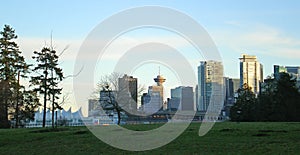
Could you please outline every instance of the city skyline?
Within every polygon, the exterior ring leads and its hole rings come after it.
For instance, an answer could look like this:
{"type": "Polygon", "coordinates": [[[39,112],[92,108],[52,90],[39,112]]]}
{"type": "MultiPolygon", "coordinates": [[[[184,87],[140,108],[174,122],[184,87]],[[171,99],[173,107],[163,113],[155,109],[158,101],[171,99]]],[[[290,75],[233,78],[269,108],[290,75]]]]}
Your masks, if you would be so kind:
{"type": "MultiPolygon", "coordinates": [[[[239,58],[241,54],[246,53],[250,55],[256,55],[261,63],[264,65],[264,78],[273,72],[273,65],[298,66],[300,44],[299,29],[300,23],[298,19],[300,12],[298,8],[300,2],[296,1],[277,2],[269,1],[260,1],[242,2],[238,1],[222,2],[203,2],[193,1],[189,3],[184,2],[160,1],[151,2],[149,1],[126,1],[118,2],[114,1],[104,2],[93,1],[88,3],[82,2],[63,2],[59,1],[43,2],[38,3],[34,2],[5,1],[2,6],[14,6],[17,11],[11,11],[9,7],[5,7],[1,10],[6,13],[0,14],[0,25],[9,24],[15,29],[18,36],[17,42],[27,61],[32,62],[31,58],[33,51],[41,50],[42,46],[50,44],[50,34],[53,33],[53,42],[57,51],[62,51],[66,46],[70,46],[61,57],[61,65],[64,70],[65,75],[72,75],[74,70],[74,63],[78,51],[83,41],[89,32],[98,24],[105,19],[116,13],[129,8],[148,5],[155,5],[172,8],[187,14],[193,18],[203,26],[213,39],[223,60],[224,70],[224,76],[234,78],[239,78],[239,58]]],[[[193,48],[186,46],[186,42],[177,38],[174,34],[161,30],[149,29],[131,32],[120,38],[115,44],[121,48],[112,48],[111,51],[115,51],[120,50],[123,45],[130,44],[137,44],[155,40],[163,43],[170,41],[176,42],[185,55],[193,64],[194,70],[196,75],[198,63],[205,60],[195,59],[191,52],[193,48]]],[[[152,77],[157,76],[157,68],[158,64],[153,63],[144,66],[144,68],[136,69],[132,75],[141,79],[140,84],[147,86],[153,84],[152,77]],[[147,69],[147,73],[142,71],[147,69]]],[[[181,85],[176,80],[177,77],[165,66],[161,66],[162,75],[169,79],[164,86],[168,89],[181,85]]],[[[118,52],[106,55],[104,61],[112,61],[108,68],[96,70],[97,75],[94,79],[97,81],[99,77],[110,73],[110,68],[113,68],[114,63],[118,58],[118,52]]],[[[70,78],[63,81],[64,93],[73,93],[73,80],[70,78]]],[[[69,106],[78,106],[78,104],[85,104],[88,102],[75,104],[75,97],[71,94],[69,106]]]]}

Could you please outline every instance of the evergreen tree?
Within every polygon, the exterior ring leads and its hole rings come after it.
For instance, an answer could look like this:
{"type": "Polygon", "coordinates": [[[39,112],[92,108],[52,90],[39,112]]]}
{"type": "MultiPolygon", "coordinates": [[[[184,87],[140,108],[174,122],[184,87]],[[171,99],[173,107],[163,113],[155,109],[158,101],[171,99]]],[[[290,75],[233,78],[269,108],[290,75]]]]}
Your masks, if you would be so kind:
{"type": "Polygon", "coordinates": [[[230,112],[230,117],[232,121],[254,121],[255,119],[255,112],[257,105],[257,100],[254,93],[251,91],[251,87],[247,86],[249,85],[244,84],[243,87],[243,88],[238,89],[237,94],[238,92],[238,96],[236,100],[236,103],[231,107],[230,112]]]}
{"type": "Polygon", "coordinates": [[[280,73],[278,78],[270,77],[263,83],[260,93],[256,101],[255,95],[251,92],[249,88],[245,87],[238,90],[238,97],[235,105],[231,108],[230,117],[232,121],[294,121],[300,121],[300,94],[298,89],[296,85],[296,79],[287,73],[280,73]]]}
{"type": "Polygon", "coordinates": [[[272,77],[268,77],[264,82],[261,87],[261,91],[258,97],[257,115],[257,119],[258,121],[262,121],[279,120],[280,116],[279,108],[276,100],[277,96],[276,89],[276,82],[274,78],[272,77]]]}
{"type": "MultiPolygon", "coordinates": [[[[34,120],[34,114],[38,109],[38,108],[41,104],[39,103],[39,99],[36,92],[35,92],[31,90],[27,91],[25,89],[19,93],[21,93],[19,108],[19,110],[18,117],[20,121],[21,122],[25,123],[30,121],[33,120],[34,120]]],[[[21,124],[22,126],[22,123],[21,124]]]]}
{"type": "Polygon", "coordinates": [[[59,99],[60,98],[56,95],[59,95],[62,89],[58,87],[58,83],[63,80],[63,74],[62,69],[58,67],[58,57],[55,50],[45,47],[40,51],[39,52],[35,51],[34,52],[34,56],[32,58],[36,60],[37,64],[34,68],[33,71],[34,71],[39,75],[33,76],[31,78],[31,83],[37,87],[33,90],[40,92],[39,93],[44,95],[43,100],[43,127],[45,127],[46,119],[46,115],[47,101],[52,100],[52,124],[54,128],[54,112],[55,108],[60,108],[55,99],[59,99]]]}
{"type": "MultiPolygon", "coordinates": [[[[1,96],[0,103],[0,127],[9,127],[8,114],[8,110],[12,108],[13,110],[15,107],[15,113],[19,112],[19,95],[18,95],[20,87],[21,87],[19,81],[20,76],[24,76],[27,72],[28,66],[25,62],[25,60],[21,53],[18,46],[14,41],[17,37],[15,30],[8,25],[5,25],[3,31],[0,32],[1,37],[0,40],[0,71],[1,91],[0,98],[1,96]],[[12,98],[16,92],[17,93],[16,98],[12,98]]],[[[18,115],[16,113],[15,117],[17,124],[18,122],[18,115]]]]}
{"type": "Polygon", "coordinates": [[[52,58],[51,64],[52,68],[51,73],[50,83],[51,87],[49,89],[49,93],[50,93],[52,98],[50,98],[50,99],[52,103],[52,108],[51,106],[52,114],[52,128],[54,128],[54,114],[56,109],[58,109],[62,110],[62,108],[58,102],[59,96],[61,94],[62,88],[59,88],[58,83],[63,80],[63,74],[62,69],[58,67],[58,58],[60,58],[56,55],[56,51],[51,50],[53,51],[52,54],[53,60],[52,58]]]}
{"type": "Polygon", "coordinates": [[[276,103],[278,108],[277,111],[281,114],[280,117],[281,119],[278,121],[300,121],[300,95],[297,87],[296,86],[296,79],[291,76],[287,73],[280,73],[280,78],[276,80],[276,96],[274,99],[275,105],[276,103]]]}

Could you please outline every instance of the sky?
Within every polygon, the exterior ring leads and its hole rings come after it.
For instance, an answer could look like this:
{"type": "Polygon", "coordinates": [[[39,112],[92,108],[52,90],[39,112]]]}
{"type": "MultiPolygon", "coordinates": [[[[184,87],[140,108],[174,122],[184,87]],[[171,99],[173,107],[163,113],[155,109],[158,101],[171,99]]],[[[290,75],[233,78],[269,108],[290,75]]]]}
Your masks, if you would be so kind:
{"type": "MultiPolygon", "coordinates": [[[[232,0],[224,1],[219,1],[215,0],[209,1],[185,1],[167,0],[161,1],[155,0],[147,1],[143,0],[119,1],[110,0],[104,1],[80,1],[72,0],[60,1],[56,0],[46,1],[33,1],[35,0],[24,1],[11,0],[11,1],[1,1],[0,21],[0,25],[3,29],[4,24],[10,25],[15,29],[18,36],[17,42],[27,61],[32,62],[31,57],[33,51],[39,50],[46,45],[50,45],[50,35],[52,31],[53,44],[57,51],[61,51],[67,47],[67,49],[61,57],[61,65],[66,75],[76,74],[74,72],[76,57],[83,42],[92,30],[103,21],[110,18],[113,15],[127,9],[144,6],[158,6],[171,8],[188,15],[196,21],[205,29],[212,39],[217,47],[222,59],[224,67],[224,76],[235,78],[239,78],[239,57],[243,54],[256,55],[258,59],[264,66],[264,77],[273,73],[273,64],[289,66],[300,66],[300,19],[300,1],[277,1],[269,0],[261,1],[257,0],[245,1],[232,0]]],[[[176,34],[163,29],[147,28],[142,29],[135,29],[115,39],[102,58],[98,58],[97,66],[94,72],[94,80],[96,81],[102,76],[111,72],[123,53],[125,47],[129,49],[129,45],[138,45],[153,41],[175,45],[182,55],[187,58],[195,72],[199,63],[202,59],[192,54],[195,49],[176,34]]],[[[130,73],[139,79],[139,83],[146,87],[154,83],[153,79],[158,73],[159,65],[161,74],[167,79],[165,84],[167,90],[175,87],[181,84],[176,71],[164,64],[153,61],[141,65],[135,69],[130,73]]],[[[73,78],[68,78],[63,81],[64,93],[69,95],[70,100],[65,106],[66,108],[71,106],[76,108],[86,105],[88,102],[83,100],[79,101],[74,97],[73,78]]],[[[126,22],[129,20],[123,19],[122,22],[126,22]]],[[[168,91],[166,96],[169,97],[168,91]]]]}

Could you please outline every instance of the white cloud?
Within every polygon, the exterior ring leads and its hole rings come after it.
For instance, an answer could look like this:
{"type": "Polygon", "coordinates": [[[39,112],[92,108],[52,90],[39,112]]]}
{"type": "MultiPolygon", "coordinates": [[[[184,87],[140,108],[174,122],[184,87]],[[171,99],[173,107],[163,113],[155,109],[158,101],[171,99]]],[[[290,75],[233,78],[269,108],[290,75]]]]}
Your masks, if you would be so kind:
{"type": "Polygon", "coordinates": [[[231,28],[227,30],[225,29],[219,30],[214,33],[214,37],[218,45],[224,47],[228,47],[232,49],[236,52],[244,52],[251,51],[253,54],[258,53],[263,54],[269,56],[280,58],[299,59],[300,57],[300,39],[292,37],[288,35],[283,31],[274,27],[261,24],[249,24],[233,23],[231,28]]]}
{"type": "MultiPolygon", "coordinates": [[[[60,39],[55,39],[54,37],[52,44],[52,45],[57,52],[59,53],[61,52],[67,47],[66,51],[61,55],[61,61],[74,60],[76,56],[82,41],[80,40],[60,39]]],[[[25,57],[25,58],[29,60],[33,54],[34,51],[38,51],[42,49],[44,47],[50,47],[51,43],[50,39],[40,38],[19,38],[17,41],[18,44],[20,49],[25,57]]]]}

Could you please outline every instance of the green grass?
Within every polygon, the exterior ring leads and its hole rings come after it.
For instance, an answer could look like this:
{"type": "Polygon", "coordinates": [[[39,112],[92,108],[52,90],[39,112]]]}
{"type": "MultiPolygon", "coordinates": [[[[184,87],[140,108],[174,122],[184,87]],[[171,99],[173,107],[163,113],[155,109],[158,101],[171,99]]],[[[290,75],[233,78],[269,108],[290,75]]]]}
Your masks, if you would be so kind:
{"type": "MultiPolygon", "coordinates": [[[[178,138],[167,145],[153,150],[141,152],[130,152],[114,148],[97,139],[86,127],[71,127],[59,128],[55,130],[38,128],[32,129],[0,129],[0,154],[135,154],[133,153],[142,154],[299,154],[300,150],[300,123],[293,123],[257,122],[253,123],[243,122],[241,123],[227,122],[217,123],[205,136],[201,137],[198,136],[198,132],[200,124],[196,123],[191,124],[187,130],[180,136],[178,138]]],[[[152,129],[161,126],[159,125],[127,125],[126,128],[128,128],[139,131],[152,129]]]]}

